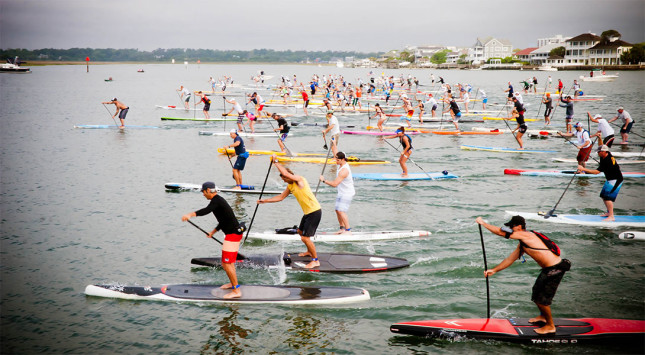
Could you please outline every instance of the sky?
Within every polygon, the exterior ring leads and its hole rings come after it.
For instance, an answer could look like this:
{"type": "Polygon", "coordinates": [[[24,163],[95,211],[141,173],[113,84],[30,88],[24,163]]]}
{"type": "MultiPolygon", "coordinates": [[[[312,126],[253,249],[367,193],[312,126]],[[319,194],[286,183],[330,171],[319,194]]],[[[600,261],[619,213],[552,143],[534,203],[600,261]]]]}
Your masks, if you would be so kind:
{"type": "Polygon", "coordinates": [[[296,0],[189,0],[0,0],[0,48],[40,49],[45,48],[132,48],[149,51],[159,48],[180,48],[234,50],[268,49],[283,50],[383,52],[408,46],[431,45],[471,47],[478,37],[493,37],[510,40],[515,48],[535,47],[538,39],[557,35],[574,36],[588,32],[599,34],[612,28],[623,34],[622,39],[631,43],[645,42],[645,0],[513,0],[458,0],[448,1],[426,0],[328,0],[318,1],[296,0]]]}

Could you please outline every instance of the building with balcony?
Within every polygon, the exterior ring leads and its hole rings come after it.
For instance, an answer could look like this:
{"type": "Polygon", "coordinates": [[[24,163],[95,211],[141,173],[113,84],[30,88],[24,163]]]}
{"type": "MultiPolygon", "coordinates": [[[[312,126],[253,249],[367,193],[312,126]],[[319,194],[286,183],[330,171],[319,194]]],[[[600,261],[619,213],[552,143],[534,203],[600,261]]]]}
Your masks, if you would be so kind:
{"type": "Polygon", "coordinates": [[[501,40],[491,37],[487,37],[483,38],[478,38],[475,44],[468,50],[468,61],[475,63],[483,63],[492,58],[503,58],[512,56],[512,44],[507,40],[501,40]]]}
{"type": "Polygon", "coordinates": [[[634,45],[616,38],[612,38],[608,43],[601,42],[588,49],[588,65],[616,65],[623,64],[620,59],[621,55],[631,49],[634,45]]]}
{"type": "Polygon", "coordinates": [[[585,33],[571,38],[565,41],[565,65],[584,65],[588,64],[589,56],[589,49],[597,44],[601,41],[602,38],[592,33],[585,33]]]}

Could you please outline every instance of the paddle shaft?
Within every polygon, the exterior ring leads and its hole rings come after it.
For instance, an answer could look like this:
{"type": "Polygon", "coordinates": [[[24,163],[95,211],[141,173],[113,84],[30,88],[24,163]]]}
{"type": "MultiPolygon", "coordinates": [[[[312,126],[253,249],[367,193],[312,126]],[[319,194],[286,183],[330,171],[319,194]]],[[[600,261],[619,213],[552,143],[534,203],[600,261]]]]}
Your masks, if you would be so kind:
{"type": "Polygon", "coordinates": [[[113,116],[110,111],[105,104],[102,104],[108,112],[113,120],[115,124],[115,126],[119,127],[118,126],[118,125],[115,120],[114,118],[114,114],[113,116]]]}
{"type": "MultiPolygon", "coordinates": [[[[565,137],[560,134],[559,135],[561,136],[569,143],[576,147],[577,149],[578,147],[575,143],[571,142],[571,140],[567,137],[565,137]]],[[[600,162],[593,157],[591,157],[595,162],[599,163],[600,162]]]]}
{"type": "MultiPolygon", "coordinates": [[[[482,248],[484,263],[484,271],[488,270],[486,254],[485,247],[481,225],[477,225],[479,226],[479,230],[482,248]]],[[[490,318],[490,296],[489,279],[487,275],[486,277],[486,281],[487,303],[487,318],[490,318]]]]}
{"type": "MultiPolygon", "coordinates": [[[[546,219],[550,218],[553,214],[567,191],[573,180],[577,175],[578,171],[576,168],[576,172],[573,175],[564,191],[563,192],[559,199],[554,206],[544,217],[546,219]]],[[[591,151],[590,149],[585,158],[586,158],[590,155],[591,151]]],[[[596,140],[597,139],[594,139],[593,143],[592,141],[592,147],[596,140]]]]}
{"type": "Polygon", "coordinates": [[[540,104],[536,113],[536,114],[535,118],[537,119],[539,115],[540,110],[543,102],[543,99],[542,99],[546,94],[548,80],[545,80],[545,84],[544,93],[542,95],[540,102],[540,104]]]}
{"type": "MultiPolygon", "coordinates": [[[[271,156],[269,166],[262,188],[261,192],[259,196],[258,200],[261,200],[262,195],[263,195],[268,178],[273,162],[272,158],[271,156]]],[[[247,231],[246,235],[242,244],[244,244],[249,235],[255,217],[259,206],[257,203],[248,228],[247,231]]]]}
{"type": "MultiPolygon", "coordinates": [[[[333,145],[331,142],[328,149],[326,157],[325,162],[322,169],[321,175],[324,175],[324,172],[329,159],[329,155],[332,147],[333,147],[333,145]]],[[[318,183],[316,189],[314,193],[314,196],[316,196],[321,182],[319,178],[318,180],[318,183]]]]}

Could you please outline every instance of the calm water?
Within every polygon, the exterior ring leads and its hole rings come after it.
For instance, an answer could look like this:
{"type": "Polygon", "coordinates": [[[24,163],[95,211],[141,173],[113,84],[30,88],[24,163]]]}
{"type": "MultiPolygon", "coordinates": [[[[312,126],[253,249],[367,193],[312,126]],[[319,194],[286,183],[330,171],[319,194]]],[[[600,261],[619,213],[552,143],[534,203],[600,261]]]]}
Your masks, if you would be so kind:
{"type": "MultiPolygon", "coordinates": [[[[461,177],[455,180],[409,183],[356,181],[357,193],[349,213],[354,230],[423,229],[433,232],[429,238],[372,243],[318,244],[319,251],[373,253],[407,258],[412,266],[398,271],[365,275],[340,275],[239,269],[238,276],[243,284],[277,284],[363,287],[371,292],[371,301],[341,306],[203,305],[87,298],[82,292],[89,283],[156,285],[166,283],[226,283],[223,270],[191,269],[190,258],[220,255],[220,246],[204,238],[201,232],[180,220],[180,216],[208,204],[199,192],[167,193],[162,185],[168,181],[198,183],[211,179],[221,186],[234,185],[229,164],[215,149],[231,143],[230,137],[198,136],[198,130],[229,130],[233,123],[164,123],[160,116],[193,116],[192,112],[160,110],[154,105],[180,105],[175,89],[182,83],[191,90],[208,89],[208,76],[232,75],[237,83],[250,84],[249,78],[260,70],[277,77],[296,74],[301,81],[315,74],[341,73],[353,83],[359,75],[365,79],[369,70],[285,65],[176,65],[94,65],[88,74],[83,66],[35,67],[31,75],[1,75],[1,268],[1,353],[286,353],[430,354],[487,352],[522,353],[544,351],[539,347],[490,342],[431,340],[392,335],[388,326],[399,321],[445,318],[480,318],[486,316],[486,292],[481,244],[475,218],[480,215],[498,226],[507,220],[503,210],[549,211],[561,195],[570,178],[534,178],[503,175],[503,168],[573,168],[569,165],[551,162],[551,157],[576,158],[573,147],[561,139],[525,140],[528,148],[557,150],[554,155],[527,155],[462,151],[459,144],[515,147],[511,135],[470,137],[415,136],[413,160],[427,171],[449,171],[461,177]],[[114,124],[101,102],[115,96],[131,107],[126,124],[157,125],[162,129],[86,130],[72,128],[76,124],[114,124]]],[[[557,317],[645,318],[643,244],[620,241],[616,235],[626,229],[605,229],[530,222],[527,228],[539,230],[556,240],[574,267],[562,282],[552,309],[557,317]]],[[[608,95],[604,101],[575,104],[576,117],[586,123],[586,110],[613,118],[616,106],[624,106],[638,122],[634,132],[644,136],[643,72],[623,72],[615,83],[581,83],[586,94],[608,95]]],[[[491,278],[491,310],[494,317],[529,317],[537,314],[529,293],[539,267],[530,259],[524,264],[518,263],[491,278]]],[[[433,71],[451,83],[466,81],[488,93],[489,102],[501,102],[507,81],[518,82],[536,74],[542,89],[548,74],[568,85],[583,72],[461,71],[433,71]]],[[[389,166],[353,167],[354,172],[399,172],[397,152],[377,137],[342,136],[340,149],[358,157],[393,161],[389,166]]],[[[598,195],[604,179],[574,180],[559,206],[557,212],[601,214],[603,205],[598,195]]],[[[292,197],[280,203],[260,207],[252,228],[265,230],[297,224],[303,212],[292,197]]],[[[615,207],[618,214],[645,214],[643,179],[626,180],[615,207]]],[[[293,151],[325,153],[319,127],[294,127],[287,143],[293,151]]],[[[485,236],[489,267],[497,265],[516,245],[488,232],[485,236]]],[[[261,187],[270,161],[264,156],[250,158],[244,173],[244,183],[261,187]]],[[[334,208],[335,190],[326,187],[318,195],[324,210],[320,230],[336,230],[334,208]]],[[[241,249],[246,255],[304,249],[300,244],[248,242],[241,249]]],[[[255,206],[255,197],[224,195],[241,219],[248,222],[255,206]]],[[[315,185],[321,164],[290,164],[291,168],[315,185]]],[[[277,149],[275,138],[245,139],[249,149],[277,149]]],[[[429,85],[429,70],[387,70],[387,75],[412,74],[429,85]]],[[[339,116],[341,123],[362,128],[368,123],[366,116],[339,116]]],[[[525,95],[529,117],[535,117],[539,103],[537,95],[525,95]]],[[[581,347],[583,353],[622,352],[617,348],[581,347]]],[[[204,228],[213,228],[215,221],[211,216],[193,220],[204,228]]],[[[271,188],[283,187],[274,170],[266,184],[271,188]]],[[[553,125],[563,130],[564,112],[558,108],[553,125]]],[[[294,122],[323,122],[324,118],[295,116],[294,122]]],[[[223,112],[220,100],[213,100],[213,116],[223,112]]],[[[623,171],[643,171],[643,165],[625,165],[623,171]]],[[[491,122],[488,127],[506,128],[503,122],[491,122]]],[[[326,176],[334,177],[335,167],[327,167],[326,176]]],[[[542,128],[541,124],[529,122],[529,128],[542,128]]],[[[465,129],[484,123],[462,124],[465,129]]],[[[410,162],[410,172],[421,171],[410,162]]]]}

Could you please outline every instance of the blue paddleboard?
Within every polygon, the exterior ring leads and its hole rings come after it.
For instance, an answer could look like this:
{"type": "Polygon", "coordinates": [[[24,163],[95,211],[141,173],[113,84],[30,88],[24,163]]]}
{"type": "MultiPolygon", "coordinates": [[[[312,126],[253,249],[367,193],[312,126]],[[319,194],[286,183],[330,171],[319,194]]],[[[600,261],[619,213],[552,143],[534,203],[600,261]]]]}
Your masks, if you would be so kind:
{"type": "Polygon", "coordinates": [[[476,146],[472,145],[461,145],[460,148],[466,150],[480,150],[497,152],[514,153],[556,153],[556,151],[548,150],[539,150],[523,149],[523,150],[515,148],[495,147],[476,146]]]}
{"type": "Polygon", "coordinates": [[[407,177],[402,177],[400,173],[356,173],[352,174],[353,178],[357,179],[378,180],[394,180],[399,181],[422,180],[431,180],[438,179],[455,178],[459,177],[455,175],[450,173],[444,175],[442,172],[429,172],[428,174],[424,173],[409,173],[407,177]]]}
{"type": "MultiPolygon", "coordinates": [[[[119,129],[119,126],[115,125],[75,125],[74,128],[87,129],[119,129]]],[[[153,129],[157,129],[160,128],[156,126],[134,125],[127,125],[126,124],[125,129],[141,129],[146,128],[153,129]]]]}

